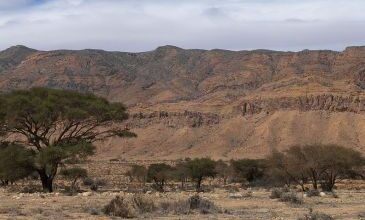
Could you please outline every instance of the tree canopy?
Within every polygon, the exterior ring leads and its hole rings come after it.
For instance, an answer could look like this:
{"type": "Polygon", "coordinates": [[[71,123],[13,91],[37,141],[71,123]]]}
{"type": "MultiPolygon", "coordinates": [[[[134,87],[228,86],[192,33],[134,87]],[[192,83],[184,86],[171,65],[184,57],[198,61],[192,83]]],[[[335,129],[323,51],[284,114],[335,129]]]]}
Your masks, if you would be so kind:
{"type": "Polygon", "coordinates": [[[19,179],[21,179],[30,175],[34,168],[34,159],[33,155],[34,155],[32,151],[25,148],[23,146],[9,143],[2,143],[0,146],[0,179],[4,185],[9,182],[13,182],[19,179]]]}
{"type": "Polygon", "coordinates": [[[201,185],[203,178],[208,177],[215,177],[216,173],[215,166],[215,161],[212,160],[208,158],[197,158],[186,162],[189,170],[189,174],[191,178],[196,184],[196,190],[199,191],[201,190],[201,185]]]}
{"type": "Polygon", "coordinates": [[[349,177],[354,174],[356,168],[364,166],[365,160],[361,153],[349,148],[336,145],[318,145],[293,146],[284,153],[280,153],[275,151],[267,158],[268,164],[273,174],[278,175],[278,177],[287,182],[294,182],[302,186],[303,191],[306,181],[310,180],[314,189],[317,190],[320,184],[323,190],[331,191],[339,179],[349,177]]]}
{"type": "Polygon", "coordinates": [[[43,188],[52,191],[52,183],[60,164],[71,158],[84,158],[94,153],[94,148],[93,143],[113,136],[126,137],[135,137],[135,134],[116,125],[128,118],[125,106],[119,103],[110,103],[105,99],[89,93],[77,93],[79,92],[44,88],[35,88],[28,90],[20,90],[0,95],[0,133],[6,138],[16,138],[15,142],[23,145],[35,151],[36,167],[42,181],[43,188]]]}

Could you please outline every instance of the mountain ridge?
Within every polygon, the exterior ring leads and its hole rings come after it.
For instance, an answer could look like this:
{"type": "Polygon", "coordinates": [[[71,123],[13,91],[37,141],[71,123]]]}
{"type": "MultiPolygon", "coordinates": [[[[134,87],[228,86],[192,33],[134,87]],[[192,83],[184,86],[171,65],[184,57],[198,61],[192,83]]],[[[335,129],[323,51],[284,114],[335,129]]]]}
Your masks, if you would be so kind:
{"type": "Polygon", "coordinates": [[[140,136],[135,140],[126,140],[114,139],[100,145],[99,158],[108,158],[112,156],[140,158],[152,157],[163,158],[173,158],[189,156],[233,157],[239,156],[260,157],[268,153],[273,148],[286,149],[289,145],[319,142],[342,144],[365,152],[365,122],[363,112],[365,108],[365,46],[347,47],[344,51],[318,50],[306,50],[294,52],[264,50],[242,51],[184,49],[167,44],[152,51],[135,53],[86,49],[78,50],[39,51],[23,46],[15,46],[0,52],[0,91],[4,92],[19,89],[25,89],[37,86],[75,90],[95,93],[112,101],[126,103],[132,116],[125,126],[135,129],[140,136]],[[302,135],[302,129],[298,123],[302,123],[318,132],[308,131],[308,135],[302,135]],[[338,124],[346,124],[348,120],[356,124],[337,127],[338,124]],[[283,124],[279,128],[276,124],[283,124]]]}

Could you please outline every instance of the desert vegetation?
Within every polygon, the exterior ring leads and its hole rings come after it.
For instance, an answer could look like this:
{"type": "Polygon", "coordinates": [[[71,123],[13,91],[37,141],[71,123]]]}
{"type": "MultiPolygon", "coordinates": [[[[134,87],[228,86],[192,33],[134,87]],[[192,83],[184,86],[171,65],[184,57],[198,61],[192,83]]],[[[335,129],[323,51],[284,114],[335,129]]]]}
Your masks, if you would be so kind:
{"type": "MultiPolygon", "coordinates": [[[[365,160],[361,153],[350,148],[336,145],[315,145],[293,146],[282,152],[274,150],[263,159],[252,159],[246,158],[226,161],[207,158],[187,158],[179,160],[138,163],[134,162],[118,168],[124,179],[102,178],[108,175],[113,177],[115,170],[96,174],[90,171],[88,158],[95,153],[95,142],[107,140],[112,137],[137,137],[134,133],[120,124],[128,118],[127,110],[122,104],[109,102],[104,99],[91,94],[40,88],[24,91],[16,91],[0,95],[0,131],[1,135],[0,152],[0,179],[3,190],[12,190],[22,194],[13,198],[20,199],[24,196],[23,192],[31,194],[45,192],[52,193],[56,188],[56,193],[77,198],[108,194],[102,201],[104,206],[90,209],[91,215],[114,216],[125,218],[155,217],[186,215],[207,215],[240,216],[234,209],[209,196],[219,191],[218,198],[224,191],[226,196],[222,198],[225,202],[258,198],[252,189],[261,190],[262,200],[268,203],[276,203],[306,208],[308,199],[328,195],[333,199],[339,198],[335,191],[340,181],[358,180],[363,181],[365,160]]],[[[310,213],[302,213],[297,219],[331,219],[332,217],[326,214],[312,211],[310,206],[310,213]]],[[[108,163],[117,165],[122,163],[117,159],[112,159],[108,163]]]]}

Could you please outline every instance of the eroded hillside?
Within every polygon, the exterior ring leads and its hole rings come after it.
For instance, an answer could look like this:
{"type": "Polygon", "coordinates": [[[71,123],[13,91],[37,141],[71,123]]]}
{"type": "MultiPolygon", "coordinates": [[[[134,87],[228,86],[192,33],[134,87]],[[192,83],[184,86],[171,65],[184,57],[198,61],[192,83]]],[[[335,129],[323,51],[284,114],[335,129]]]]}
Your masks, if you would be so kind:
{"type": "Polygon", "coordinates": [[[109,52],[97,50],[67,51],[39,51],[20,46],[16,46],[0,52],[0,90],[5,91],[41,86],[92,92],[105,97],[112,101],[121,101],[129,107],[131,117],[126,125],[132,129],[140,136],[136,139],[126,140],[115,139],[99,144],[99,159],[111,158],[178,158],[192,156],[209,156],[217,158],[261,157],[273,148],[283,149],[293,144],[318,143],[336,143],[355,148],[365,152],[365,47],[350,47],[342,52],[324,51],[283,52],[262,50],[249,51],[201,50],[186,50],[171,46],[160,47],[153,51],[139,53],[109,52]]]}

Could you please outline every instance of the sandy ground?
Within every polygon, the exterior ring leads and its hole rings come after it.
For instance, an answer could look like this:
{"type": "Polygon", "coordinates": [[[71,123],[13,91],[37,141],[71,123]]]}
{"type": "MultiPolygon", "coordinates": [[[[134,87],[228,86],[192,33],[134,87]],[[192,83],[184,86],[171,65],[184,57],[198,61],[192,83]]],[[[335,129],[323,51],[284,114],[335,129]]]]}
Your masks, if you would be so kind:
{"type": "MultiPolygon", "coordinates": [[[[218,189],[213,192],[207,193],[202,193],[201,196],[205,197],[212,201],[218,206],[229,211],[229,214],[210,214],[206,215],[198,214],[179,216],[170,215],[166,216],[145,216],[140,218],[147,219],[245,219],[249,220],[264,219],[296,219],[304,215],[311,208],[315,211],[319,211],[330,215],[338,219],[350,220],[351,219],[365,219],[365,190],[341,190],[337,191],[338,198],[328,195],[321,197],[304,198],[304,204],[300,205],[295,205],[282,202],[269,198],[270,192],[263,189],[252,190],[252,196],[243,198],[235,199],[230,197],[230,193],[222,189],[218,189]]],[[[112,219],[101,212],[101,210],[109,201],[117,195],[124,195],[123,191],[119,193],[114,192],[94,193],[90,195],[87,193],[83,195],[69,196],[57,193],[49,194],[39,194],[41,193],[29,194],[11,193],[3,189],[0,193],[0,219],[42,219],[46,220],[59,219],[112,219]]],[[[178,192],[161,194],[155,193],[148,195],[156,201],[160,199],[168,199],[175,200],[181,198],[187,198],[194,193],[184,192],[179,193],[178,192]]],[[[242,190],[240,194],[245,194],[247,191],[242,190]]]]}

